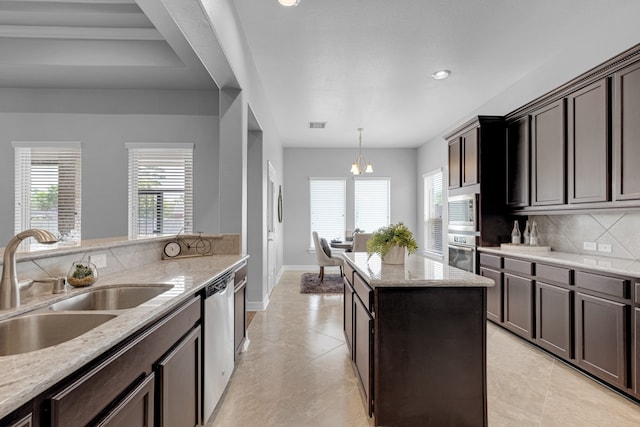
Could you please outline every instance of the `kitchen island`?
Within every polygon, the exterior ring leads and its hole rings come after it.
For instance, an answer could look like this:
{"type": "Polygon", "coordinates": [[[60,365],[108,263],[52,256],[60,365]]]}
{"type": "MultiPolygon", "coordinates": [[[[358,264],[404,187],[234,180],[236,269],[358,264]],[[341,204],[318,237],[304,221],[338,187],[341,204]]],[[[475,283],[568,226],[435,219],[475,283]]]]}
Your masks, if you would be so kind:
{"type": "Polygon", "coordinates": [[[486,357],[486,289],[494,285],[493,281],[421,256],[408,256],[404,265],[382,265],[379,255],[368,256],[366,252],[345,253],[344,332],[356,374],[359,379],[366,409],[378,426],[441,426],[450,425],[487,426],[486,357]]]}

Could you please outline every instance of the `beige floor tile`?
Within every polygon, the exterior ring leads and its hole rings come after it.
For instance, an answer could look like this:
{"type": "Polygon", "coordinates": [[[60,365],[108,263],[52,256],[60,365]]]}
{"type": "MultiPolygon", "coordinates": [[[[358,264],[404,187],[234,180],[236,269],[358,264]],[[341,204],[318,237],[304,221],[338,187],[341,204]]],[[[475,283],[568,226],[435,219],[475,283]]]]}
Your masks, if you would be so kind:
{"type": "MultiPolygon", "coordinates": [[[[287,271],[271,295],[268,310],[255,314],[248,331],[251,342],[248,351],[240,356],[230,383],[208,427],[372,427],[374,422],[366,415],[359,387],[342,333],[343,303],[341,295],[312,295],[299,293],[300,271],[287,271]]],[[[640,406],[611,391],[503,329],[489,322],[487,330],[487,377],[489,426],[496,427],[640,426],[640,406]]]]}

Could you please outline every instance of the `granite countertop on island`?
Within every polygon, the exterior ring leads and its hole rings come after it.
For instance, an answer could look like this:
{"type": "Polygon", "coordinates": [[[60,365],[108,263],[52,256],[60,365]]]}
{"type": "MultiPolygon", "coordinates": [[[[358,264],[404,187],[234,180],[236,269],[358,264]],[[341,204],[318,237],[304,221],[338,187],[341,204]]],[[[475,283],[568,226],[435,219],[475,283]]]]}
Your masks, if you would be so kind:
{"type": "Polygon", "coordinates": [[[102,276],[96,284],[88,288],[69,288],[66,294],[48,294],[27,300],[17,309],[0,311],[0,320],[43,308],[54,302],[62,300],[69,296],[105,286],[131,285],[170,284],[173,288],[157,297],[135,308],[124,310],[116,317],[82,335],[64,343],[27,353],[0,357],[0,419],[34,398],[125,339],[194,295],[213,279],[247,259],[247,255],[216,255],[212,256],[157,261],[140,267],[102,276]]]}
{"type": "Polygon", "coordinates": [[[405,264],[399,265],[382,264],[379,254],[373,254],[370,258],[366,252],[352,252],[342,254],[346,260],[367,282],[372,288],[381,287],[491,287],[495,285],[493,280],[453,267],[438,261],[419,255],[410,255],[405,257],[405,264]]]}

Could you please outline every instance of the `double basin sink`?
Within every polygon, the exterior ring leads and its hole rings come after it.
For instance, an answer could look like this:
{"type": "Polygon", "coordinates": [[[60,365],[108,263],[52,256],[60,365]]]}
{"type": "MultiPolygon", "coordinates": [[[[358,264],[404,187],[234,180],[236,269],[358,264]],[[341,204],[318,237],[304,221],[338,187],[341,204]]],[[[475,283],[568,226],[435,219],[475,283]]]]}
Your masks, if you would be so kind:
{"type": "Polygon", "coordinates": [[[81,335],[117,316],[119,311],[134,308],[171,289],[171,285],[125,285],[116,287],[93,289],[87,292],[73,296],[50,305],[46,308],[5,320],[0,322],[0,356],[20,354],[41,349],[63,343],[81,335]]]}

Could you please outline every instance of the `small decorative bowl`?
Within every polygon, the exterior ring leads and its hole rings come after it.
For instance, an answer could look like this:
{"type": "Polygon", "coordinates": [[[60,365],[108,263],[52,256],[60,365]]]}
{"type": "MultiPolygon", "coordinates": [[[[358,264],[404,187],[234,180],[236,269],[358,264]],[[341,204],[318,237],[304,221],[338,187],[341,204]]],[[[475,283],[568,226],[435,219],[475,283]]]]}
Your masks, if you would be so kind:
{"type": "Polygon", "coordinates": [[[67,275],[67,283],[72,286],[77,287],[85,287],[94,284],[98,278],[98,271],[95,264],[85,261],[75,261],[72,265],[67,275]]]}

